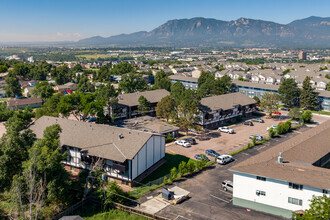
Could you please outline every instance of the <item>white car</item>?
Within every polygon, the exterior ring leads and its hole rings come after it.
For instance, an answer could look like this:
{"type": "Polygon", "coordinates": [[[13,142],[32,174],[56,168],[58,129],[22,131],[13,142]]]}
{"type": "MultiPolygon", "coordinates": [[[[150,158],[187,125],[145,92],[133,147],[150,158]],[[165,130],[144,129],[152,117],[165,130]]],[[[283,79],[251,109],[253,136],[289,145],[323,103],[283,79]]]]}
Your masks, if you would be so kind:
{"type": "Polygon", "coordinates": [[[217,163],[221,164],[222,165],[226,164],[232,161],[233,161],[235,160],[231,157],[233,156],[227,155],[222,155],[218,157],[217,158],[217,163]]]}
{"type": "Polygon", "coordinates": [[[231,134],[235,133],[234,132],[234,130],[227,127],[219,127],[218,129],[219,131],[231,134]]]}
{"type": "Polygon", "coordinates": [[[273,130],[276,129],[277,125],[271,125],[273,126],[267,127],[267,131],[271,129],[269,128],[273,128],[273,130]]]}
{"type": "Polygon", "coordinates": [[[175,141],[175,144],[185,147],[189,147],[192,145],[190,143],[184,140],[179,140],[175,141]]]}

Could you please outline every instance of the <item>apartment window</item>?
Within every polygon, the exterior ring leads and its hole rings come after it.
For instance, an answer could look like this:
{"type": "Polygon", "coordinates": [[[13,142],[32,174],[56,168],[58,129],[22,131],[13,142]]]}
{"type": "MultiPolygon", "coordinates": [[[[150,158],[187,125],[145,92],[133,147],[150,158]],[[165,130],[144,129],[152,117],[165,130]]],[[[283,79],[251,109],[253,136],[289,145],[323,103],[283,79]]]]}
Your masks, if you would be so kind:
{"type": "Polygon", "coordinates": [[[70,167],[71,172],[72,171],[75,171],[75,168],[74,167],[70,167]]]}
{"type": "Polygon", "coordinates": [[[292,183],[290,181],[289,186],[289,188],[300,190],[304,189],[303,188],[303,185],[292,183]]]}
{"type": "Polygon", "coordinates": [[[266,178],[265,177],[257,176],[256,177],[257,180],[266,181],[266,178]]]}
{"type": "Polygon", "coordinates": [[[323,189],[323,194],[328,194],[328,190],[323,189]]]}
{"type": "Polygon", "coordinates": [[[261,196],[259,195],[263,196],[266,196],[266,192],[264,191],[257,190],[256,193],[256,195],[261,196]]]}
{"type": "Polygon", "coordinates": [[[302,200],[290,197],[288,197],[288,203],[289,203],[302,206],[302,200]]]}

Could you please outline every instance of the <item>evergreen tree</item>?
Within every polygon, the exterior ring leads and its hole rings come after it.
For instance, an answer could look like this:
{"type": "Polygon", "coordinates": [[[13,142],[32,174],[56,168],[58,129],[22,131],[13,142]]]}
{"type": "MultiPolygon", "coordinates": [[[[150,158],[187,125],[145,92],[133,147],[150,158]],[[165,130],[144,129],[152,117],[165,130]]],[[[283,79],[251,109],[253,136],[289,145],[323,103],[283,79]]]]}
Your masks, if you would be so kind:
{"type": "Polygon", "coordinates": [[[302,108],[307,109],[313,109],[317,107],[318,102],[317,93],[314,92],[315,88],[312,87],[310,82],[310,78],[308,75],[303,82],[303,87],[301,91],[300,100],[300,104],[302,108]]]}
{"type": "Polygon", "coordinates": [[[300,90],[297,85],[297,84],[294,79],[290,78],[289,79],[285,79],[282,81],[280,86],[278,90],[279,94],[280,94],[280,98],[282,102],[283,103],[291,107],[291,106],[295,106],[298,105],[298,102],[300,94],[300,90]]]}

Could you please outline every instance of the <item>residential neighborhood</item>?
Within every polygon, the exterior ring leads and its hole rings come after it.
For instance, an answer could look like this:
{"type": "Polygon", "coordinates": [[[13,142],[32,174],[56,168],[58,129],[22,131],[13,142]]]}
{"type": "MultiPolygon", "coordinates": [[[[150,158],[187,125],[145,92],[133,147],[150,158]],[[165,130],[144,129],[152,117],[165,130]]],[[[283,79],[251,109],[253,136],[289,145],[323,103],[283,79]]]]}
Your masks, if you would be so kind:
{"type": "Polygon", "coordinates": [[[133,220],[221,220],[330,219],[330,20],[329,15],[330,2],[298,0],[286,1],[194,1],[102,1],[60,1],[5,1],[0,3],[2,27],[0,35],[0,219],[44,220],[94,220],[98,219],[133,220]]]}

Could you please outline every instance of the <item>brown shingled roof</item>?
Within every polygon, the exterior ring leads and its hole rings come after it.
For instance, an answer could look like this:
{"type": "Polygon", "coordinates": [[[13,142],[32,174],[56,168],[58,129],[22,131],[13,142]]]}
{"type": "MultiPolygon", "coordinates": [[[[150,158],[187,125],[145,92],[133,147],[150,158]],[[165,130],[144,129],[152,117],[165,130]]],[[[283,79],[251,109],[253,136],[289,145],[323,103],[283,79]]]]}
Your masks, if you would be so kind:
{"type": "Polygon", "coordinates": [[[330,189],[330,169],[318,167],[311,165],[315,162],[328,153],[330,149],[330,119],[328,121],[318,126],[292,138],[266,151],[248,159],[232,167],[231,170],[244,173],[248,173],[295,183],[309,186],[322,189],[330,189]],[[282,154],[284,163],[278,163],[277,159],[280,151],[282,154]]]}
{"type": "Polygon", "coordinates": [[[127,159],[131,160],[140,150],[153,134],[151,133],[105,125],[97,124],[93,124],[85,122],[77,121],[61,118],[43,116],[34,123],[30,128],[35,133],[37,138],[42,138],[45,128],[55,124],[59,124],[62,130],[60,137],[60,146],[66,145],[79,148],[83,150],[87,150],[89,155],[100,157],[114,161],[123,162],[127,159]],[[118,138],[120,134],[124,138],[118,138]]]}
{"type": "Polygon", "coordinates": [[[231,93],[222,95],[214,96],[203,98],[201,100],[201,107],[206,110],[209,110],[214,111],[222,109],[223,110],[228,110],[233,108],[238,105],[244,106],[254,104],[256,104],[256,101],[248,96],[238,92],[234,93],[231,93]]]}
{"type": "Polygon", "coordinates": [[[128,106],[138,106],[139,104],[138,100],[140,96],[144,96],[150,103],[155,103],[159,102],[162,98],[167,96],[171,94],[166,90],[164,89],[157,89],[159,90],[154,90],[142,92],[130,93],[126,94],[122,94],[118,96],[118,104],[120,104],[128,106]]]}
{"type": "Polygon", "coordinates": [[[9,106],[16,106],[16,104],[19,105],[26,105],[38,103],[42,103],[42,99],[38,98],[31,98],[21,99],[13,98],[9,100],[8,101],[9,106]]]}

